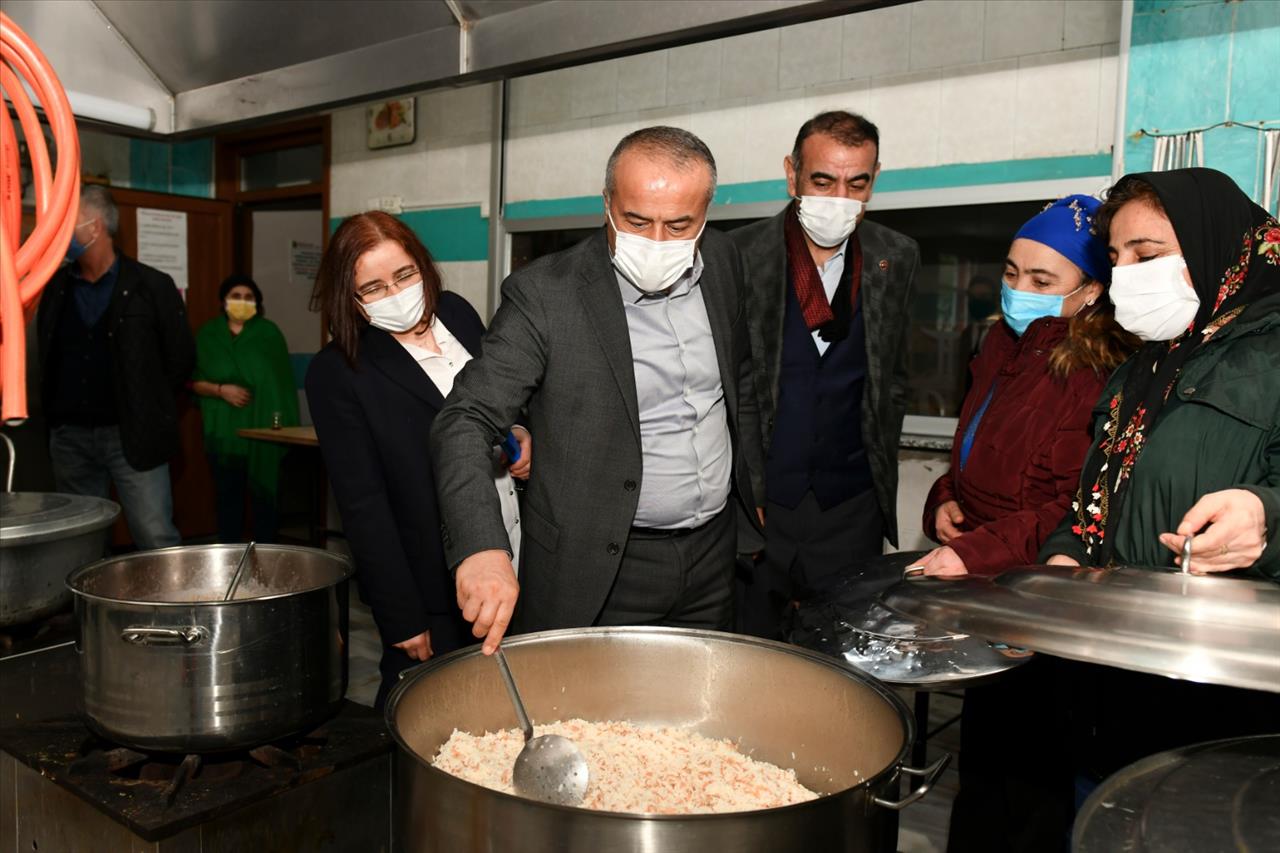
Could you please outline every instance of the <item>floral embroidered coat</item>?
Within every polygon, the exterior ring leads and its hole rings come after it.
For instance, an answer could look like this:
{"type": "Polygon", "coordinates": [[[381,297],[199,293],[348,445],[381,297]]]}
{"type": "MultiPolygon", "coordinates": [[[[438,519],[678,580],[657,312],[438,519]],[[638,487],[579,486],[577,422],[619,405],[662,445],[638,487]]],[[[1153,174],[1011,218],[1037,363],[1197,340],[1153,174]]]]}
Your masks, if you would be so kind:
{"type": "MultiPolygon", "coordinates": [[[[1245,488],[1260,497],[1266,514],[1268,548],[1248,573],[1280,579],[1280,293],[1274,293],[1250,306],[1239,318],[1220,329],[1187,360],[1155,427],[1149,434],[1124,486],[1131,491],[1123,503],[1113,533],[1116,564],[1173,567],[1175,555],[1158,541],[1159,533],[1174,531],[1186,511],[1204,494],[1231,488],[1245,488]]],[[[1088,566],[1097,562],[1071,528],[1097,520],[1100,508],[1085,498],[1084,507],[1072,509],[1046,542],[1040,557],[1063,553],[1088,566]]],[[[1112,407],[1129,368],[1128,362],[1115,372],[1095,410],[1094,454],[1111,431],[1112,407]]]]}

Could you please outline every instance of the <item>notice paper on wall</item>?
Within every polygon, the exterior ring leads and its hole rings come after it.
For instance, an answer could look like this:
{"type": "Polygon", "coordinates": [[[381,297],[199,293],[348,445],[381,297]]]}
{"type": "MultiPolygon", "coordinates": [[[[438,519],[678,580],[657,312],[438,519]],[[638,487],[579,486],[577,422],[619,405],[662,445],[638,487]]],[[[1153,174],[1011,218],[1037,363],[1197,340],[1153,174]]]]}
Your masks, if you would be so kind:
{"type": "Polygon", "coordinates": [[[160,270],[171,276],[184,299],[188,285],[188,240],[187,217],[186,212],[155,209],[139,208],[137,212],[137,261],[160,270]]]}
{"type": "Polygon", "coordinates": [[[291,283],[312,284],[318,274],[322,251],[322,244],[306,241],[290,240],[290,251],[289,274],[291,283]]]}

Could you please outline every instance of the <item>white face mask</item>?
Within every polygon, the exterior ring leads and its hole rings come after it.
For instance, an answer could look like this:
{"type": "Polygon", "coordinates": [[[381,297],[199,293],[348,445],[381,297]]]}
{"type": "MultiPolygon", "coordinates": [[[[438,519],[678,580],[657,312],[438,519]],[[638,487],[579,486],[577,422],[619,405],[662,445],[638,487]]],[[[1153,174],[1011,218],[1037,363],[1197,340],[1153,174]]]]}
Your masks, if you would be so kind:
{"type": "Polygon", "coordinates": [[[813,242],[824,248],[839,246],[854,232],[858,217],[866,206],[859,199],[831,196],[800,196],[799,201],[798,217],[803,228],[813,242]]]}
{"type": "Polygon", "coordinates": [[[423,282],[418,282],[378,301],[367,304],[361,303],[369,318],[369,322],[375,327],[391,333],[400,333],[410,331],[422,321],[425,305],[425,296],[423,282]]]}
{"type": "Polygon", "coordinates": [[[655,241],[633,234],[622,232],[614,224],[606,202],[606,214],[615,234],[614,266],[638,289],[647,293],[660,292],[672,286],[694,264],[697,242],[705,228],[705,220],[702,228],[694,238],[686,240],[655,241]]]}
{"type": "Polygon", "coordinates": [[[1109,295],[1115,307],[1115,319],[1124,328],[1144,341],[1168,341],[1183,333],[1194,320],[1201,301],[1194,289],[1189,287],[1183,274],[1186,264],[1182,255],[1169,255],[1141,263],[1113,267],[1109,295]]]}

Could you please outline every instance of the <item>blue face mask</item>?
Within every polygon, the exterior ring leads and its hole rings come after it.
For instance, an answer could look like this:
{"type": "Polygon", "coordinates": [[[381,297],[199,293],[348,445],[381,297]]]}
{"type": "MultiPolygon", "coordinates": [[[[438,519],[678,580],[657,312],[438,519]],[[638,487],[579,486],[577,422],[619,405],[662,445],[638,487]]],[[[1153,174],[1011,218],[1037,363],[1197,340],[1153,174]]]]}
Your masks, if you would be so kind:
{"type": "Polygon", "coordinates": [[[1032,322],[1043,317],[1061,317],[1064,299],[1079,292],[1085,285],[1066,295],[1053,295],[1016,290],[1003,280],[1001,302],[1003,318],[1016,335],[1021,336],[1032,322]]]}
{"type": "MultiPolygon", "coordinates": [[[[66,252],[64,262],[67,263],[75,263],[96,240],[96,236],[87,243],[82,243],[77,239],[73,230],[71,240],[66,252]]],[[[77,228],[94,220],[91,219],[76,226],[77,228]]]]}

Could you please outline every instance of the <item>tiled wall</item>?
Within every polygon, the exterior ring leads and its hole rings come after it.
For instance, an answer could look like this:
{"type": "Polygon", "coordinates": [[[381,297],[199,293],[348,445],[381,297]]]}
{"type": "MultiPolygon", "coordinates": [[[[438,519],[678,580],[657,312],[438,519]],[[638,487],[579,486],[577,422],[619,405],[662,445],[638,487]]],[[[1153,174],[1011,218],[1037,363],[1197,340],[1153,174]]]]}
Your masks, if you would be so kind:
{"type": "Polygon", "coordinates": [[[699,133],[716,155],[723,185],[781,178],[782,160],[800,124],[820,110],[839,107],[865,112],[882,131],[882,163],[886,171],[1091,154],[1109,151],[1113,135],[1120,4],[1112,0],[926,0],[919,2],[516,79],[511,84],[508,202],[591,196],[599,193],[606,158],[616,141],[630,130],[653,123],[674,123],[699,133]]]}
{"type": "Polygon", "coordinates": [[[173,143],[138,139],[83,129],[79,134],[83,173],[104,178],[113,186],[207,198],[213,197],[213,142],[212,138],[173,143]]]}
{"type": "Polygon", "coordinates": [[[405,211],[403,217],[437,258],[446,287],[460,293],[484,314],[487,288],[487,244],[492,84],[418,94],[415,107],[416,139],[411,145],[375,150],[366,148],[366,104],[333,112],[331,119],[330,224],[334,228],[342,218],[366,210],[370,199],[387,196],[401,196],[405,211]]]}
{"type": "MultiPolygon", "coordinates": [[[[1219,0],[1139,0],[1135,5],[1129,75],[1126,124],[1129,135],[1125,150],[1125,171],[1141,171],[1151,168],[1154,140],[1132,135],[1142,129],[1177,133],[1231,120],[1280,127],[1280,89],[1277,85],[1277,71],[1280,67],[1280,1],[1260,0],[1226,3],[1219,0]]],[[[1263,160],[1259,133],[1245,127],[1223,127],[1205,132],[1205,165],[1226,171],[1254,200],[1261,200],[1263,160]]]]}

